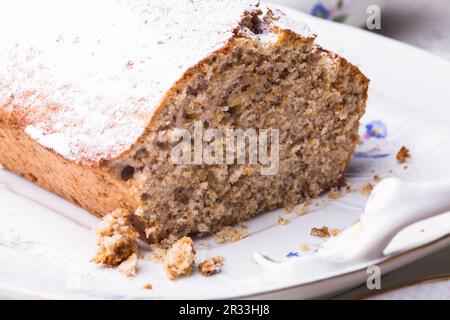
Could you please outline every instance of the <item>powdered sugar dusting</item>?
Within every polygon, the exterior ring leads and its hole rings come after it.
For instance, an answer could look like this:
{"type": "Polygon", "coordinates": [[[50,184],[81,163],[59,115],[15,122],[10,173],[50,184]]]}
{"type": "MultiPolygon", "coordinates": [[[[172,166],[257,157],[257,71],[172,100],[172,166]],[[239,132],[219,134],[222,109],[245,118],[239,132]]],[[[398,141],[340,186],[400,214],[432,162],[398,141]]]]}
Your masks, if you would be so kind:
{"type": "Polygon", "coordinates": [[[281,29],[289,30],[296,33],[307,37],[311,37],[315,38],[316,34],[310,29],[308,25],[301,23],[290,18],[286,14],[281,11],[277,9],[272,9],[272,10],[277,18],[277,19],[274,24],[276,26],[281,29]]]}
{"type": "Polygon", "coordinates": [[[231,37],[245,10],[254,8],[255,0],[95,0],[34,0],[0,0],[0,40],[4,49],[0,51],[0,108],[10,112],[17,108],[26,110],[28,126],[26,132],[43,145],[71,160],[88,162],[114,158],[129,148],[143,132],[153,112],[165,94],[187,69],[215,50],[221,48],[231,37]]]}

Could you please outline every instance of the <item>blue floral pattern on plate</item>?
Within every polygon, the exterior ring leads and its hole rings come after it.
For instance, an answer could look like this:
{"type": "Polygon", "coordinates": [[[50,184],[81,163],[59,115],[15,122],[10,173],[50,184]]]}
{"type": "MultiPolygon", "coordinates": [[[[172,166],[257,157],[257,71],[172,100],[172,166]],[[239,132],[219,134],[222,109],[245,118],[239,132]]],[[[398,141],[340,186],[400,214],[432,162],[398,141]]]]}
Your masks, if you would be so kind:
{"type": "Polygon", "coordinates": [[[385,139],[388,135],[388,131],[387,127],[384,123],[384,122],[377,120],[378,121],[373,121],[366,125],[366,133],[364,137],[365,141],[371,138],[381,139],[385,139]]]}
{"type": "Polygon", "coordinates": [[[328,10],[322,3],[317,3],[313,8],[311,14],[314,16],[326,19],[330,18],[329,17],[330,12],[328,10]]]}
{"type": "Polygon", "coordinates": [[[297,258],[301,256],[300,255],[299,252],[290,252],[287,254],[287,258],[295,258],[293,257],[297,258]]]}
{"type": "Polygon", "coordinates": [[[345,22],[348,18],[348,14],[344,13],[345,5],[346,0],[337,0],[327,6],[320,2],[313,6],[311,13],[314,16],[325,19],[332,20],[338,22],[345,22]]]}
{"type": "MultiPolygon", "coordinates": [[[[383,121],[379,120],[375,120],[365,125],[365,133],[361,137],[362,145],[367,144],[370,140],[374,140],[383,141],[387,138],[389,132],[387,125],[383,121]]],[[[379,159],[388,157],[390,154],[382,151],[379,145],[375,144],[375,146],[367,150],[363,151],[359,151],[355,153],[355,158],[372,159],[379,159]]]]}

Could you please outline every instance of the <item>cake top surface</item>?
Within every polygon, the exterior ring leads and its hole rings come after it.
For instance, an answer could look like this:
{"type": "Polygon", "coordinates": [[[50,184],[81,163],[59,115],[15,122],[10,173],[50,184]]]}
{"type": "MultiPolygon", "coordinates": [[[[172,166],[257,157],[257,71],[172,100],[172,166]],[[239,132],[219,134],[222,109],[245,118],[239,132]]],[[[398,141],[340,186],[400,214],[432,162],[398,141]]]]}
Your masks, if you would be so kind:
{"type": "MultiPolygon", "coordinates": [[[[211,53],[225,45],[242,19],[244,11],[258,8],[257,1],[249,0],[87,0],[14,0],[0,0],[0,44],[0,111],[6,112],[23,111],[26,119],[26,133],[40,143],[70,160],[85,162],[95,162],[116,157],[130,148],[144,131],[155,109],[165,94],[182,76],[184,72],[211,53]]],[[[308,36],[312,33],[304,26],[280,17],[279,26],[308,36]]]]}

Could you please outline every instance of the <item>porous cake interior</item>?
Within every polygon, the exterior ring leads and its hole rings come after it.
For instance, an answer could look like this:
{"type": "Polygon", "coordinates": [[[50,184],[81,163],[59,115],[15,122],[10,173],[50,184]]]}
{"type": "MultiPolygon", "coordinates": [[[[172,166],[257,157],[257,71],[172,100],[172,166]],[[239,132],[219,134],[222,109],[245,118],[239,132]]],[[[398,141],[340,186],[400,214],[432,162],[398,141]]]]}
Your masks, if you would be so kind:
{"type": "Polygon", "coordinates": [[[151,129],[126,158],[111,163],[111,169],[128,182],[141,199],[141,208],[137,213],[148,240],[153,242],[170,237],[174,238],[193,233],[206,234],[217,231],[224,226],[243,221],[259,213],[281,207],[291,207],[320,194],[339,184],[357,143],[359,120],[364,111],[366,97],[367,81],[356,69],[345,61],[315,46],[312,39],[301,38],[292,33],[265,33],[263,20],[256,14],[245,20],[247,33],[233,39],[234,43],[220,53],[207,59],[176,87],[176,92],[165,102],[151,129]],[[279,130],[279,171],[274,175],[261,176],[260,165],[181,165],[172,163],[171,154],[177,143],[171,140],[171,134],[175,128],[184,128],[193,133],[195,121],[201,121],[205,128],[220,128],[224,134],[227,128],[253,129],[258,130],[272,128],[279,130]]]}

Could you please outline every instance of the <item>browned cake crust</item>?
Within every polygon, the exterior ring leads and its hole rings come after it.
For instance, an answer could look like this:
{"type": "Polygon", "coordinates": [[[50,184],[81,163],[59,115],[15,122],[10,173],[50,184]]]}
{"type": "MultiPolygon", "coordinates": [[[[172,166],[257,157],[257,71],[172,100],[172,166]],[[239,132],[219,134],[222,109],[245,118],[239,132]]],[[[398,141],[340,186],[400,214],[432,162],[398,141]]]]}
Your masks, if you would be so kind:
{"type": "Polygon", "coordinates": [[[103,216],[119,207],[134,211],[138,207],[138,202],[123,180],[109,173],[104,165],[85,166],[73,161],[68,160],[51,150],[42,146],[24,132],[25,122],[16,114],[4,113],[0,108],[0,162],[6,168],[21,175],[36,184],[52,192],[60,195],[75,204],[98,216],[103,216]]]}

